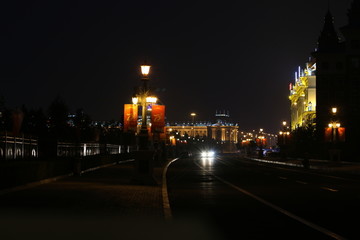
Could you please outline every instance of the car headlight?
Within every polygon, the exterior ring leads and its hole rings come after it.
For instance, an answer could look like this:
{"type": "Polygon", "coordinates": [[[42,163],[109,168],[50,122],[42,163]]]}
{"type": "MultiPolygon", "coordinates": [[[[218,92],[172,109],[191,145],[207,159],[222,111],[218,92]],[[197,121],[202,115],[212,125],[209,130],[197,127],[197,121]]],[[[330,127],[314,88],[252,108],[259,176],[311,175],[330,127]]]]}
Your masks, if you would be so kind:
{"type": "Polygon", "coordinates": [[[212,157],[216,154],[215,153],[214,151],[210,151],[208,152],[207,153],[208,157],[212,157]]]}
{"type": "Polygon", "coordinates": [[[213,151],[205,151],[201,153],[201,156],[204,157],[214,157],[215,156],[215,152],[213,151]]]}

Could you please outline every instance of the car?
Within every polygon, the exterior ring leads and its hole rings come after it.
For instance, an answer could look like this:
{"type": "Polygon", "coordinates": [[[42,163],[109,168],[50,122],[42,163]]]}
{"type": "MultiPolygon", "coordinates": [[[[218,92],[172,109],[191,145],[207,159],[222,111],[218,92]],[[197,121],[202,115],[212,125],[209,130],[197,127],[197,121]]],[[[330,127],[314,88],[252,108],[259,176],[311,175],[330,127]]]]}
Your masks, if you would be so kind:
{"type": "Polygon", "coordinates": [[[201,153],[201,157],[206,158],[210,158],[215,157],[215,151],[211,150],[205,150],[207,151],[202,151],[201,153]]]}

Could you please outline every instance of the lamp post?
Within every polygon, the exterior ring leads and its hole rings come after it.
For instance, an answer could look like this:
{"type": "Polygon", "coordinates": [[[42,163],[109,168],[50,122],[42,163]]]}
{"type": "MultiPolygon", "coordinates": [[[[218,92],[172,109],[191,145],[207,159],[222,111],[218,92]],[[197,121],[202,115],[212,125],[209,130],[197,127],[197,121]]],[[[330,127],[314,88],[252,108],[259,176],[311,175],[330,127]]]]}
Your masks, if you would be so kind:
{"type": "Polygon", "coordinates": [[[331,110],[332,115],[331,120],[328,125],[329,129],[330,130],[331,130],[330,136],[331,148],[329,151],[330,151],[330,159],[332,160],[337,159],[339,162],[340,160],[340,149],[338,149],[338,142],[339,138],[338,133],[338,129],[339,129],[341,125],[336,116],[336,115],[338,111],[337,107],[332,107],[331,110]]]}
{"type": "Polygon", "coordinates": [[[141,112],[142,118],[140,131],[138,135],[138,142],[139,150],[135,154],[135,175],[133,181],[138,182],[142,184],[154,184],[155,182],[152,175],[153,171],[154,157],[154,150],[149,149],[149,137],[147,117],[147,106],[157,103],[157,97],[151,96],[149,87],[148,86],[150,69],[151,65],[143,64],[141,67],[141,72],[142,76],[141,80],[142,84],[139,88],[135,95],[132,99],[133,104],[136,104],[138,107],[141,106],[141,112]]]}
{"type": "Polygon", "coordinates": [[[264,148],[263,144],[265,140],[265,138],[263,134],[263,129],[261,128],[260,127],[258,139],[259,147],[259,154],[258,152],[259,158],[262,158],[263,156],[263,146],[264,148]]]}
{"type": "Polygon", "coordinates": [[[194,133],[192,134],[194,138],[195,136],[195,128],[194,130],[195,125],[195,121],[196,113],[194,113],[194,112],[190,114],[192,118],[192,126],[193,124],[192,129],[193,131],[192,132],[194,133]]]}
{"type": "Polygon", "coordinates": [[[290,134],[290,133],[287,126],[287,122],[285,121],[282,122],[283,128],[283,130],[279,132],[280,137],[281,135],[282,140],[282,144],[285,145],[286,145],[286,139],[290,134]]]}
{"type": "Polygon", "coordinates": [[[278,143],[280,147],[280,152],[283,159],[286,160],[287,156],[287,138],[289,138],[290,134],[289,128],[286,121],[283,121],[282,124],[282,129],[283,130],[279,131],[278,143]]]}
{"type": "Polygon", "coordinates": [[[148,88],[149,75],[151,66],[147,64],[143,64],[142,66],[141,64],[141,72],[142,76],[141,81],[142,81],[142,85],[138,94],[137,97],[133,98],[133,103],[136,104],[139,102],[141,104],[142,112],[142,122],[140,131],[139,136],[139,150],[148,150],[149,146],[148,141],[149,135],[147,125],[147,108],[148,104],[152,104],[157,102],[157,98],[150,95],[149,86],[148,88]]]}
{"type": "Polygon", "coordinates": [[[341,125],[336,118],[337,109],[336,107],[332,107],[331,111],[333,116],[331,121],[328,125],[329,128],[331,128],[331,142],[334,144],[336,144],[337,140],[337,129],[340,128],[341,125]]]}

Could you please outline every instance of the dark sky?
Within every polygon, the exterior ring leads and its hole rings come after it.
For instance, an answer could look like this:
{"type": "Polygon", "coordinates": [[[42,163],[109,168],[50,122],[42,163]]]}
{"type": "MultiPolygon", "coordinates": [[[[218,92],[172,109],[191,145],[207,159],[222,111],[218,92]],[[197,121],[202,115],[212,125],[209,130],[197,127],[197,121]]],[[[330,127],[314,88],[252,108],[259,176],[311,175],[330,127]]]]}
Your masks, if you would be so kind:
{"type": "MultiPolygon", "coordinates": [[[[265,132],[277,132],[283,119],[289,120],[288,84],[293,81],[294,73],[299,65],[303,66],[315,48],[322,27],[325,14],[328,9],[328,0],[293,0],[213,1],[164,1],[57,1],[15,1],[2,1],[0,8],[1,27],[0,56],[2,69],[0,73],[1,82],[0,95],[4,95],[7,107],[15,107],[24,104],[29,108],[47,108],[57,95],[61,96],[73,111],[81,107],[95,120],[120,120],[123,110],[123,104],[130,103],[134,87],[140,84],[139,65],[146,59],[152,66],[150,84],[167,109],[168,121],[190,120],[190,112],[197,112],[197,120],[211,120],[216,110],[225,109],[229,111],[233,121],[239,123],[241,130],[264,128],[265,132]]],[[[347,24],[347,11],[352,0],[330,0],[330,7],[337,28],[347,24]]]]}

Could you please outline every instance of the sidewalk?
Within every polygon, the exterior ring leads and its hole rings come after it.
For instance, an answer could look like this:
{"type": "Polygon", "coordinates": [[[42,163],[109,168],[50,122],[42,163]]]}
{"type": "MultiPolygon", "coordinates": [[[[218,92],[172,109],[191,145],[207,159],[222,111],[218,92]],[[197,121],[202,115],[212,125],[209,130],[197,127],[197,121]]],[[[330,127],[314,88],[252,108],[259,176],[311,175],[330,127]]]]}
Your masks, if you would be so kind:
{"type": "Polygon", "coordinates": [[[169,238],[169,227],[164,217],[161,187],[162,187],[162,166],[156,166],[153,170],[153,177],[156,183],[150,185],[140,184],[135,181],[136,173],[133,160],[117,164],[111,164],[85,171],[79,176],[72,176],[42,182],[33,183],[18,189],[8,190],[0,195],[0,222],[1,228],[0,239],[39,239],[65,239],[163,239],[159,234],[163,234],[169,238]]]}
{"type": "MultiPolygon", "coordinates": [[[[309,169],[324,172],[328,172],[342,174],[348,174],[353,175],[360,176],[360,163],[356,162],[336,161],[309,159],[308,166],[309,169]]],[[[275,158],[263,157],[265,158],[246,157],[247,159],[255,161],[273,164],[282,165],[301,168],[307,168],[302,159],[289,158],[285,160],[279,158],[275,158]]]]}

